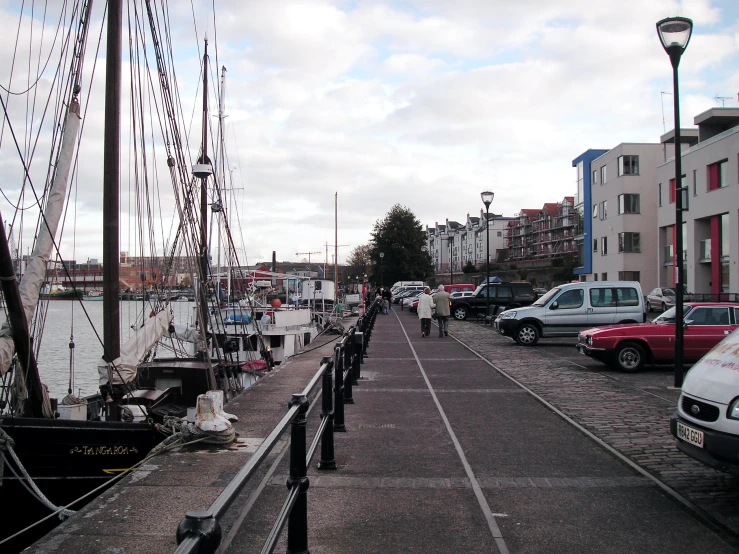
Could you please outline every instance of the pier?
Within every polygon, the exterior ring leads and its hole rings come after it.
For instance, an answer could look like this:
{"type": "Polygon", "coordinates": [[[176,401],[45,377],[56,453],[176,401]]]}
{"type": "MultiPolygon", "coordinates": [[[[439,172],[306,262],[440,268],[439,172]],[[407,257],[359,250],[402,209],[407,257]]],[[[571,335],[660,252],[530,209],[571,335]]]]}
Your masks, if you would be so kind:
{"type": "MultiPolygon", "coordinates": [[[[363,552],[503,553],[512,552],[738,552],[739,506],[737,479],[706,469],[677,451],[667,425],[679,392],[668,390],[669,372],[645,372],[638,382],[621,380],[618,374],[570,362],[554,348],[522,348],[499,336],[490,327],[473,322],[450,322],[451,337],[439,338],[434,326],[430,337],[422,338],[417,316],[396,310],[377,318],[350,402],[344,406],[344,431],[334,433],[335,469],[319,469],[316,455],[307,470],[307,550],[316,553],[363,552]]],[[[208,509],[250,459],[289,409],[288,401],[307,386],[341,337],[323,337],[227,405],[227,411],[238,416],[238,442],[228,448],[190,447],[161,455],[111,488],[29,549],[38,553],[75,552],[173,553],[178,548],[176,532],[187,512],[208,509]]],[[[222,517],[217,552],[262,552],[289,490],[291,434],[286,432],[222,517]]],[[[312,398],[305,425],[310,442],[321,424],[321,396],[312,398]]],[[[288,536],[295,531],[292,520],[280,534],[275,551],[289,552],[288,536]]]]}

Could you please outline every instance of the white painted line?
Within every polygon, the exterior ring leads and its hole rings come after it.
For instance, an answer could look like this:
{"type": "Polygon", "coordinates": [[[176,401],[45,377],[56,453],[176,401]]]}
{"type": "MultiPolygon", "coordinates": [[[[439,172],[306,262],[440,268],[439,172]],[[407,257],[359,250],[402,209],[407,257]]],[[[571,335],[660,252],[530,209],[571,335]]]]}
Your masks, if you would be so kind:
{"type": "Polygon", "coordinates": [[[402,322],[396,313],[395,315],[398,320],[424,380],[438,410],[457,452],[469,480],[473,491],[485,518],[500,554],[510,554],[507,546],[495,519],[495,514],[493,514],[484,495],[477,479],[471,467],[444,411],[426,374],[402,322]]]}

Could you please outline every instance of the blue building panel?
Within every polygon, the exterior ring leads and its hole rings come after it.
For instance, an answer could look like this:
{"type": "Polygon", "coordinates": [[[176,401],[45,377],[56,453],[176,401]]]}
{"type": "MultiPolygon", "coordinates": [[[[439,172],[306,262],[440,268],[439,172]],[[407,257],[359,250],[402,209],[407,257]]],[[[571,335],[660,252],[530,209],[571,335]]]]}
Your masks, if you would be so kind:
{"type": "MultiPolygon", "coordinates": [[[[592,273],[592,211],[591,206],[592,162],[609,151],[608,150],[598,149],[589,149],[583,153],[572,161],[572,167],[577,167],[580,162],[583,162],[583,197],[577,199],[577,202],[581,202],[583,207],[583,229],[584,233],[583,246],[583,266],[573,269],[574,275],[584,275],[592,273]]],[[[578,210],[579,203],[575,206],[578,210]]]]}

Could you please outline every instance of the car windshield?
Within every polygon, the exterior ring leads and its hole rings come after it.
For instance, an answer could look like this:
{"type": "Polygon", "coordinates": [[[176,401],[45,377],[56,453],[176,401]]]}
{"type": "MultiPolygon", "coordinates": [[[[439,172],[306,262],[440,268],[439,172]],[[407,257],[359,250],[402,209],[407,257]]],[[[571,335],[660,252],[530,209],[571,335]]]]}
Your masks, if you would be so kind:
{"type": "MultiPolygon", "coordinates": [[[[652,323],[661,324],[670,323],[674,324],[675,318],[676,307],[672,307],[654,319],[652,323]]],[[[684,320],[688,314],[691,310],[693,306],[687,305],[683,305],[684,320]]]]}
{"type": "Polygon", "coordinates": [[[538,299],[531,305],[536,306],[543,306],[555,295],[560,291],[560,287],[555,287],[538,299]]]}

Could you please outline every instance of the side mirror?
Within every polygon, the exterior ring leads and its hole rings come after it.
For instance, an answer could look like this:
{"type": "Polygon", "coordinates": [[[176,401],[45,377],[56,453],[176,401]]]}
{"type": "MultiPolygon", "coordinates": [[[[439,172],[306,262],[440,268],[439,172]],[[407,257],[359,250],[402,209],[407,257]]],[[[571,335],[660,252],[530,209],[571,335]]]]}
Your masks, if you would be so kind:
{"type": "Polygon", "coordinates": [[[555,310],[559,308],[558,303],[559,302],[555,301],[551,303],[549,309],[551,310],[555,310]]]}
{"type": "Polygon", "coordinates": [[[684,320],[684,322],[683,326],[687,328],[689,325],[693,325],[694,324],[694,320],[686,319],[688,320],[684,320]]]}

